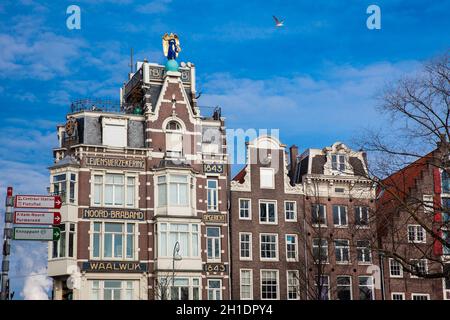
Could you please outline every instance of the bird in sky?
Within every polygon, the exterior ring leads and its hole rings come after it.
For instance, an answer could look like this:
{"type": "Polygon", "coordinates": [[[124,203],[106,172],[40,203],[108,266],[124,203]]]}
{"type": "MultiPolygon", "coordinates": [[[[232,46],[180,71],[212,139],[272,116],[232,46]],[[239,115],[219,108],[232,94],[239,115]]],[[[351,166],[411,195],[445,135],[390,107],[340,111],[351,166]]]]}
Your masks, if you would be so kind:
{"type": "Polygon", "coordinates": [[[273,16],[273,18],[275,21],[275,25],[276,27],[280,27],[284,26],[284,20],[280,20],[275,16],[273,16]]]}

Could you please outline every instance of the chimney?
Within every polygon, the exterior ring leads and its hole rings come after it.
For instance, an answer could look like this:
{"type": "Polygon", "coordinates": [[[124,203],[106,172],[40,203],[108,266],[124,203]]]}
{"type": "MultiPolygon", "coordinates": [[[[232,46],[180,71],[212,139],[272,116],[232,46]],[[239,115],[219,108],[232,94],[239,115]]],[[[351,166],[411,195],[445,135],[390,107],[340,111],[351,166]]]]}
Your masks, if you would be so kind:
{"type": "Polygon", "coordinates": [[[298,152],[298,148],[296,145],[292,145],[289,149],[290,153],[290,164],[289,175],[291,179],[291,181],[294,181],[296,168],[298,152]]]}

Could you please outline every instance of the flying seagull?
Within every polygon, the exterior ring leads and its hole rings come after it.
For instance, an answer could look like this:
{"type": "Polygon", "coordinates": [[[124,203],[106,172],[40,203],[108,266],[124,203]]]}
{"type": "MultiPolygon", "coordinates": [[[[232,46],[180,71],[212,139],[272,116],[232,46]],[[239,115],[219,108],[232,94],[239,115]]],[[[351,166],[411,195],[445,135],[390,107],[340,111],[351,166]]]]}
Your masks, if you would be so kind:
{"type": "Polygon", "coordinates": [[[282,27],[284,24],[284,20],[280,20],[275,16],[273,16],[273,18],[275,21],[276,27],[282,27]]]}

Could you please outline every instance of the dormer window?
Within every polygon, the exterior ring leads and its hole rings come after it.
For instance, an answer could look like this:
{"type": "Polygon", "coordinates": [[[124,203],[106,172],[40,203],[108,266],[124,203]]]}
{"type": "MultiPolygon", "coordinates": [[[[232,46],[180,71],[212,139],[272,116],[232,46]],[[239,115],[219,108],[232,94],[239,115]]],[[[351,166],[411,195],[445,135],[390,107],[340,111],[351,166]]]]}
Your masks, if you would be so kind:
{"type": "Polygon", "coordinates": [[[181,157],[182,153],[182,127],[180,123],[176,121],[170,121],[166,126],[166,147],[167,155],[170,157],[177,157],[175,158],[181,157]]]}
{"type": "Polygon", "coordinates": [[[342,173],[345,169],[345,155],[339,154],[335,154],[331,155],[332,170],[341,171],[342,173]]]}

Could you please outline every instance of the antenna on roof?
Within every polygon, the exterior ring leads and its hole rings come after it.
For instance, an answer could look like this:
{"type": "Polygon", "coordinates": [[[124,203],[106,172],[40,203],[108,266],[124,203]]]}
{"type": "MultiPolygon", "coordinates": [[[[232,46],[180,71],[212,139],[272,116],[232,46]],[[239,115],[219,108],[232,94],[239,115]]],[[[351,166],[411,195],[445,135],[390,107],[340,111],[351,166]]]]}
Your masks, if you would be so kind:
{"type": "Polygon", "coordinates": [[[133,67],[133,49],[131,46],[130,53],[130,65],[129,63],[130,69],[130,73],[133,73],[134,68],[133,67]]]}

